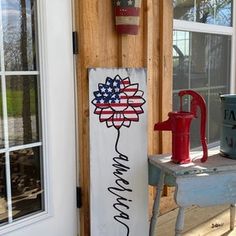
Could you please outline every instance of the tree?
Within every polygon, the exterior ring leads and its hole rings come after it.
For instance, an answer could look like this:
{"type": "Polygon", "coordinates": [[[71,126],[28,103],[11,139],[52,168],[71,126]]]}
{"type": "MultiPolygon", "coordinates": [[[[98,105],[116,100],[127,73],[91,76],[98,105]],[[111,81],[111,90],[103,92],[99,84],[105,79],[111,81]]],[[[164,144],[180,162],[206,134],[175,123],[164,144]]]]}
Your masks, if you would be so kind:
{"type": "MultiPolygon", "coordinates": [[[[24,78],[23,81],[23,101],[22,99],[23,104],[22,108],[23,128],[23,139],[24,143],[28,143],[32,141],[32,128],[31,121],[30,100],[30,81],[28,78],[24,78]]],[[[21,41],[20,45],[21,49],[22,69],[24,71],[28,71],[28,66],[27,45],[27,25],[26,4],[26,0],[20,0],[21,14],[21,41]]]]}

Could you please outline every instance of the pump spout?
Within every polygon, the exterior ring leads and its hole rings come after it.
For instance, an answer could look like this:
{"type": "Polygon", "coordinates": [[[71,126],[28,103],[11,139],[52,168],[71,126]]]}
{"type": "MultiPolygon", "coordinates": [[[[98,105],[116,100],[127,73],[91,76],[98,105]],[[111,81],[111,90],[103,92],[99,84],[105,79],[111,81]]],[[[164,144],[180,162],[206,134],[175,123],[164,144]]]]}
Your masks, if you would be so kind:
{"type": "Polygon", "coordinates": [[[171,121],[170,116],[166,121],[160,122],[155,124],[154,126],[154,130],[156,130],[163,131],[161,130],[171,131],[172,129],[171,121]]]}

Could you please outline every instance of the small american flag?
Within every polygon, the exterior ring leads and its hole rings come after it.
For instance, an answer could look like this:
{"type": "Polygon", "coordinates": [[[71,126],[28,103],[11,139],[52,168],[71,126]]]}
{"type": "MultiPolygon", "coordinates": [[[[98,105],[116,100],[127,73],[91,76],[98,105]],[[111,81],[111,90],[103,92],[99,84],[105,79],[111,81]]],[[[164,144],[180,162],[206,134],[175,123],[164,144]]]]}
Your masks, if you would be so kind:
{"type": "Polygon", "coordinates": [[[95,91],[94,94],[95,97],[92,102],[96,107],[94,113],[100,116],[100,122],[106,122],[108,127],[114,126],[115,128],[119,128],[123,126],[129,127],[132,121],[139,122],[139,114],[143,113],[143,109],[141,107],[146,101],[142,98],[143,94],[142,90],[138,90],[138,84],[131,84],[129,77],[122,80],[118,74],[114,79],[107,77],[105,84],[98,84],[98,91],[95,91]]]}
{"type": "Polygon", "coordinates": [[[139,17],[141,4],[141,0],[115,0],[115,8],[116,22],[116,26],[117,32],[121,33],[122,34],[136,34],[138,33],[139,21],[139,17]]]}

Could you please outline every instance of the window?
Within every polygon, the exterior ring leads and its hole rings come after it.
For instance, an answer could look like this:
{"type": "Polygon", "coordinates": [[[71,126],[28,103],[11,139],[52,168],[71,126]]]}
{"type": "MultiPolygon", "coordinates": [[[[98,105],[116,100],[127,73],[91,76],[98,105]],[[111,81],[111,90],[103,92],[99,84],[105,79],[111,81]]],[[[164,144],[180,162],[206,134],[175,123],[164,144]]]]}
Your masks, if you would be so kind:
{"type": "MultiPolygon", "coordinates": [[[[233,1],[229,0],[173,0],[174,10],[173,52],[173,110],[179,110],[179,104],[178,91],[185,89],[192,89],[198,92],[205,98],[207,105],[207,112],[208,116],[207,123],[207,139],[208,143],[212,143],[218,141],[220,135],[219,131],[220,119],[220,105],[219,94],[228,93],[234,89],[233,84],[234,72],[232,62],[234,61],[233,48],[234,48],[233,41],[234,36],[233,25],[233,1]]],[[[191,129],[191,148],[200,146],[200,136],[199,131],[200,123],[200,119],[196,119],[192,122],[191,129]]],[[[186,97],[184,101],[185,110],[188,110],[190,98],[186,97]]]]}
{"type": "Polygon", "coordinates": [[[40,89],[37,38],[36,0],[0,0],[0,77],[1,81],[0,86],[0,226],[12,223],[20,219],[42,211],[44,210],[44,200],[42,162],[42,145],[40,99],[40,89]]]}
{"type": "Polygon", "coordinates": [[[184,20],[189,21],[202,23],[226,26],[232,26],[232,19],[233,19],[232,15],[233,9],[232,4],[232,0],[175,0],[173,1],[174,7],[174,19],[184,20]]]}

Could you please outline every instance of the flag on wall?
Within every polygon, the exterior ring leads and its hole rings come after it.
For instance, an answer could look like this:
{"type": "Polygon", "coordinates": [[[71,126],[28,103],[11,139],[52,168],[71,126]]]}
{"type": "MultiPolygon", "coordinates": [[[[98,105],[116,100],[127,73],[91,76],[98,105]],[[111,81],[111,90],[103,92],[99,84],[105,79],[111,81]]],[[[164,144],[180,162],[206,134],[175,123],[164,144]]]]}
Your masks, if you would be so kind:
{"type": "Polygon", "coordinates": [[[115,8],[116,24],[116,28],[118,33],[125,34],[134,34],[134,35],[138,33],[140,9],[141,5],[141,0],[115,0],[115,8]]]}

